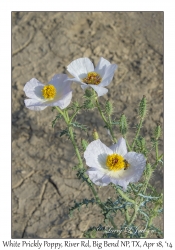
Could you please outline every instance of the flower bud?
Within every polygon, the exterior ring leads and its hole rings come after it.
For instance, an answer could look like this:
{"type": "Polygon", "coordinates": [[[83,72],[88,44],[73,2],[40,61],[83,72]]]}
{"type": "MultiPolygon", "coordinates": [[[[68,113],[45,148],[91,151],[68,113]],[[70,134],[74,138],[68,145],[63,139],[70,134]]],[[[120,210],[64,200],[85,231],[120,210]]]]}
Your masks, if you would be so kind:
{"type": "Polygon", "coordinates": [[[84,108],[87,109],[93,109],[94,107],[94,105],[91,99],[86,99],[88,100],[85,100],[84,104],[84,108]]]}
{"type": "Polygon", "coordinates": [[[155,139],[158,140],[160,138],[161,134],[161,128],[159,124],[155,129],[154,134],[155,139]]]}
{"type": "Polygon", "coordinates": [[[147,162],[145,172],[145,176],[146,180],[149,180],[151,177],[154,171],[154,170],[149,162],[148,164],[147,162]]]}
{"type": "Polygon", "coordinates": [[[88,98],[92,97],[94,94],[92,90],[88,88],[85,90],[85,92],[84,96],[88,98]]]}
{"type": "Polygon", "coordinates": [[[126,134],[128,130],[128,126],[126,116],[123,114],[122,114],[119,121],[120,132],[123,136],[124,135],[126,134]]]}
{"type": "Polygon", "coordinates": [[[147,102],[145,94],[140,102],[139,107],[139,115],[142,119],[146,116],[147,108],[147,102]]]}
{"type": "Polygon", "coordinates": [[[108,100],[107,99],[105,106],[105,108],[106,114],[111,115],[113,112],[113,107],[112,103],[108,100]]]}
{"type": "Polygon", "coordinates": [[[93,130],[93,134],[94,140],[100,139],[99,138],[98,134],[96,130],[96,129],[93,130]]]}

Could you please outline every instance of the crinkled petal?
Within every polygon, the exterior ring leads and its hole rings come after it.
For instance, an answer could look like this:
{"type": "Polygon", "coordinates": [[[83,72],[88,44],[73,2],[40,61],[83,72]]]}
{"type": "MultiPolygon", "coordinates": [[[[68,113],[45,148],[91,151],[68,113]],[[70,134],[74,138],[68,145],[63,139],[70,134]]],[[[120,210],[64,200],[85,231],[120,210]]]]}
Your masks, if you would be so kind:
{"type": "Polygon", "coordinates": [[[106,165],[107,154],[106,153],[102,153],[98,155],[98,161],[100,164],[100,165],[102,168],[107,170],[108,172],[108,169],[106,165]]]}
{"type": "Polygon", "coordinates": [[[58,74],[54,76],[49,83],[53,85],[56,89],[57,94],[53,100],[49,100],[46,102],[47,106],[58,106],[62,109],[66,108],[70,103],[72,98],[72,91],[71,87],[72,81],[69,81],[69,80],[66,74],[58,74]]]}
{"type": "Polygon", "coordinates": [[[127,154],[127,150],[126,143],[124,138],[120,138],[117,143],[111,146],[110,147],[110,148],[113,152],[114,153],[118,154],[122,156],[125,156],[127,154]]]}
{"type": "Polygon", "coordinates": [[[128,169],[126,171],[125,169],[124,178],[125,178],[130,182],[137,182],[141,177],[143,173],[144,169],[146,165],[146,160],[144,156],[144,155],[134,152],[128,152],[125,156],[125,158],[128,162],[130,165],[128,169]]]}
{"type": "Polygon", "coordinates": [[[84,84],[80,78],[69,78],[68,81],[76,82],[77,83],[82,85],[86,85],[85,82],[84,84]]]}
{"type": "Polygon", "coordinates": [[[49,84],[53,84],[54,86],[58,86],[57,85],[61,88],[62,87],[62,83],[67,80],[69,79],[67,75],[65,74],[57,74],[53,76],[53,77],[49,82],[49,84]]]}
{"type": "Polygon", "coordinates": [[[109,184],[110,182],[111,184],[111,177],[109,175],[105,174],[104,174],[102,178],[99,180],[102,184],[100,185],[104,186],[103,184],[104,182],[105,186],[109,184]]]}
{"type": "Polygon", "coordinates": [[[117,185],[122,186],[125,192],[129,183],[140,181],[139,180],[144,170],[146,164],[146,160],[144,156],[135,152],[131,152],[127,153],[126,144],[124,138],[120,138],[117,144],[113,145],[109,148],[104,145],[100,140],[96,140],[89,144],[84,154],[84,156],[86,163],[90,168],[87,173],[92,181],[97,185],[106,186],[111,182],[117,185]],[[110,171],[106,165],[106,159],[108,155],[113,154],[111,153],[116,153],[122,155],[127,162],[128,160],[129,166],[127,169],[123,169],[119,171],[110,171]]]}
{"type": "Polygon", "coordinates": [[[134,182],[138,182],[142,175],[146,164],[146,160],[144,156],[141,154],[139,154],[134,152],[130,152],[125,155],[125,159],[127,160],[130,165],[128,168],[129,169],[113,172],[111,175],[111,180],[114,184],[122,186],[124,191],[126,191],[127,185],[130,183],[134,182]]]}
{"type": "Polygon", "coordinates": [[[103,77],[105,73],[106,68],[112,64],[107,60],[102,57],[101,57],[95,69],[95,73],[96,72],[102,76],[100,77],[103,77]]]}
{"type": "Polygon", "coordinates": [[[87,86],[90,86],[97,92],[98,96],[102,96],[106,94],[108,91],[109,90],[103,87],[101,87],[98,85],[99,86],[90,84],[87,86]]]}
{"type": "Polygon", "coordinates": [[[28,82],[26,83],[23,89],[27,97],[34,99],[40,99],[44,98],[42,97],[42,93],[41,91],[44,86],[44,84],[43,84],[36,79],[37,78],[33,78],[28,82]]]}
{"type": "Polygon", "coordinates": [[[96,168],[90,168],[87,172],[87,173],[89,176],[89,177],[94,184],[101,186],[105,186],[109,184],[110,182],[110,178],[103,173],[103,172],[96,168]]]}
{"type": "Polygon", "coordinates": [[[113,173],[111,177],[111,180],[114,184],[122,186],[124,191],[126,191],[127,185],[130,183],[134,182],[138,182],[142,175],[145,167],[146,165],[146,160],[144,156],[135,152],[130,152],[125,155],[125,159],[127,160],[130,165],[128,168],[129,169],[118,171],[113,173]]]}
{"type": "Polygon", "coordinates": [[[77,59],[70,63],[67,67],[68,72],[73,76],[77,78],[81,78],[80,79],[84,78],[87,74],[88,73],[94,71],[94,67],[92,62],[91,62],[89,58],[80,58],[78,59],[77,59]]]}
{"type": "Polygon", "coordinates": [[[54,102],[49,106],[58,106],[62,109],[66,108],[70,103],[72,98],[72,91],[70,92],[63,97],[59,100],[55,102],[54,102]]]}
{"type": "Polygon", "coordinates": [[[103,78],[105,74],[107,67],[111,65],[110,62],[102,57],[101,57],[94,71],[98,73],[103,78]]]}
{"type": "Polygon", "coordinates": [[[106,168],[106,159],[107,155],[112,154],[112,150],[105,145],[98,139],[90,143],[87,147],[85,152],[84,153],[84,157],[86,161],[87,166],[97,168],[99,169],[106,168]]]}
{"type": "Polygon", "coordinates": [[[104,87],[109,85],[111,82],[113,78],[115,70],[116,70],[118,66],[115,64],[111,64],[113,65],[108,66],[105,71],[105,75],[103,76],[102,81],[99,85],[100,86],[104,87]]]}
{"type": "Polygon", "coordinates": [[[43,102],[35,99],[25,99],[24,101],[27,108],[28,108],[35,111],[40,111],[46,108],[48,106],[45,106],[43,102]]]}
{"type": "Polygon", "coordinates": [[[72,91],[71,88],[72,81],[69,81],[67,75],[65,74],[58,74],[54,76],[49,83],[50,84],[52,84],[56,89],[57,93],[54,99],[55,100],[53,101],[58,100],[62,98],[70,92],[72,91]]]}
{"type": "Polygon", "coordinates": [[[122,186],[124,191],[126,191],[127,187],[127,186],[129,183],[129,181],[125,178],[114,178],[112,175],[111,171],[108,171],[104,169],[92,168],[90,168],[87,172],[87,173],[89,176],[89,177],[94,184],[101,186],[106,186],[110,183],[115,183],[113,184],[122,186]]]}
{"type": "Polygon", "coordinates": [[[32,79],[25,85],[24,90],[26,94],[29,97],[33,97],[30,99],[26,99],[25,102],[26,107],[33,110],[42,110],[48,106],[58,106],[63,109],[69,105],[72,97],[72,91],[71,87],[72,81],[69,81],[67,75],[65,74],[58,74],[53,77],[49,83],[53,85],[56,89],[56,95],[53,100],[52,98],[51,100],[45,99],[42,95],[42,90],[45,85],[44,85],[34,78],[32,79]]]}

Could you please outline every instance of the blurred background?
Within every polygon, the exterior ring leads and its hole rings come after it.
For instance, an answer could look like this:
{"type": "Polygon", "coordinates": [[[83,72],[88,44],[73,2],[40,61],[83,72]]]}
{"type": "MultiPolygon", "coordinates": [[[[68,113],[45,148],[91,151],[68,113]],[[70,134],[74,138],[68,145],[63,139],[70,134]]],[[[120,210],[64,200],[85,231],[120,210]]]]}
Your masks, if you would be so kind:
{"type": "MultiPolygon", "coordinates": [[[[74,205],[74,200],[80,201],[84,198],[92,198],[92,194],[86,185],[77,179],[76,171],[71,169],[76,163],[76,158],[70,142],[64,136],[60,138],[59,133],[64,127],[64,123],[59,121],[53,129],[51,123],[57,113],[48,108],[39,112],[31,111],[24,106],[25,95],[23,90],[24,84],[33,77],[46,84],[55,74],[67,73],[66,66],[76,59],[82,57],[89,57],[96,66],[101,56],[113,63],[118,64],[118,69],[115,73],[114,78],[108,87],[108,94],[100,98],[101,103],[108,99],[112,100],[115,108],[114,115],[117,120],[123,112],[128,118],[130,130],[128,136],[129,142],[135,132],[134,128],[138,121],[137,107],[144,94],[148,101],[148,115],[140,134],[149,141],[158,122],[163,127],[163,27],[164,19],[163,12],[12,12],[12,238],[82,238],[84,231],[103,222],[103,217],[99,214],[99,209],[96,205],[85,207],[74,213],[74,217],[68,218],[68,208],[74,205]]],[[[77,121],[86,124],[89,128],[87,132],[88,141],[93,141],[92,131],[95,127],[98,131],[101,139],[106,145],[110,146],[110,139],[98,114],[90,111],[78,115],[77,121]]],[[[159,192],[163,189],[163,168],[158,168],[152,181],[159,192]]],[[[73,87],[73,101],[83,102],[83,90],[74,82],[73,87]]],[[[102,199],[114,196],[114,191],[109,187],[98,188],[102,199]]],[[[163,218],[158,218],[156,224],[163,229],[163,218]]],[[[159,145],[159,152],[163,153],[163,135],[159,145]]],[[[77,138],[81,140],[81,131],[76,130],[77,138]]],[[[116,137],[122,136],[116,127],[115,133],[116,137]]],[[[117,221],[123,220],[118,214],[117,221]]]]}

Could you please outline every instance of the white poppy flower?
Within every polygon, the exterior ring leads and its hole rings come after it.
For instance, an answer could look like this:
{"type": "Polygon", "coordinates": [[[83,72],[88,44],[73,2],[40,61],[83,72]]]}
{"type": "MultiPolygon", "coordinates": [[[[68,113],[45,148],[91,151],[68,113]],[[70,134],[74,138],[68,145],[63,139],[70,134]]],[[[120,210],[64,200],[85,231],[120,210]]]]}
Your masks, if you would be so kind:
{"type": "Polygon", "coordinates": [[[94,141],[89,144],[84,153],[84,157],[86,161],[86,163],[90,168],[87,172],[91,181],[97,185],[105,186],[111,183],[122,186],[125,192],[127,188],[127,185],[131,182],[136,182],[140,179],[146,164],[146,160],[143,155],[135,152],[127,152],[126,142],[124,138],[120,138],[117,143],[112,145],[113,146],[108,147],[102,143],[99,139],[94,141]]]}
{"type": "Polygon", "coordinates": [[[79,83],[84,90],[88,87],[92,87],[97,93],[99,97],[100,96],[105,95],[108,91],[105,87],[109,85],[114,75],[114,71],[118,68],[116,64],[112,64],[108,61],[102,57],[101,57],[99,62],[95,69],[93,63],[87,58],[81,58],[77,59],[70,63],[67,67],[68,72],[73,76],[76,77],[71,79],[73,81],[79,83]]]}
{"type": "Polygon", "coordinates": [[[66,108],[70,103],[72,97],[72,93],[71,86],[72,82],[69,81],[67,75],[65,74],[58,74],[53,77],[49,83],[45,85],[38,81],[37,79],[33,78],[28,82],[26,84],[23,89],[27,97],[31,98],[30,99],[26,99],[24,100],[26,107],[32,110],[39,111],[44,109],[48,106],[58,106],[62,109],[66,108]]]}

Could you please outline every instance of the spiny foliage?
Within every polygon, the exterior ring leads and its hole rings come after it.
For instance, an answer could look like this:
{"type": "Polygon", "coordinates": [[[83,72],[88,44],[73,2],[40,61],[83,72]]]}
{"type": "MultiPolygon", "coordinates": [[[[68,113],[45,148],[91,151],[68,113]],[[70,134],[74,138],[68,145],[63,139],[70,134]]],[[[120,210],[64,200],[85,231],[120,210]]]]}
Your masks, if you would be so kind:
{"type": "Polygon", "coordinates": [[[92,199],[88,200],[90,199],[83,199],[83,201],[82,202],[78,202],[74,201],[74,203],[75,203],[73,207],[69,208],[69,215],[72,216],[74,211],[77,209],[80,210],[80,208],[84,205],[86,205],[86,208],[90,203],[93,204],[95,203],[95,199],[93,197],[92,199]]]}

